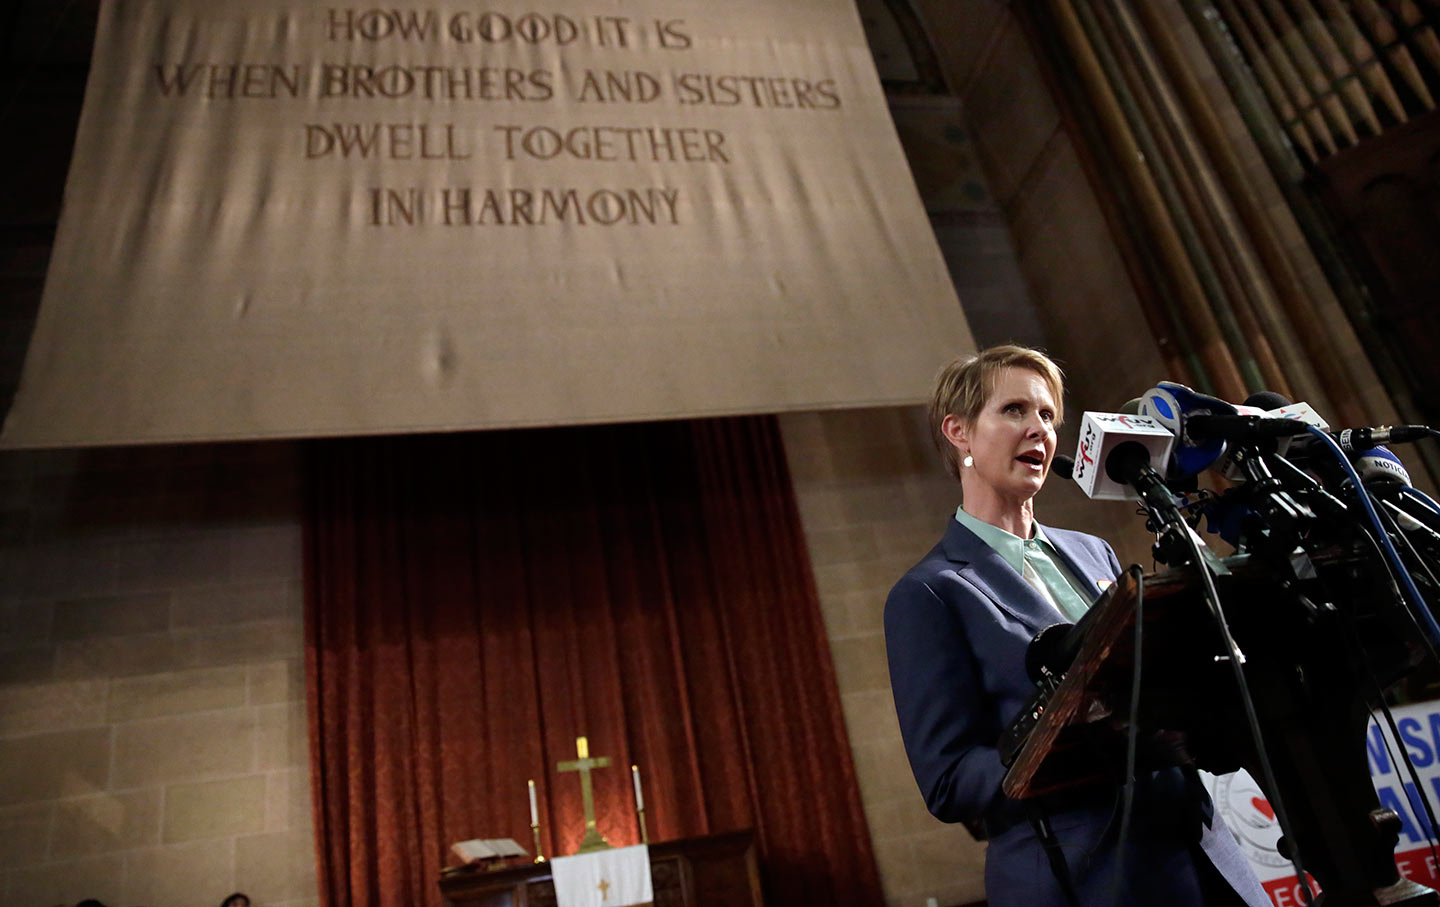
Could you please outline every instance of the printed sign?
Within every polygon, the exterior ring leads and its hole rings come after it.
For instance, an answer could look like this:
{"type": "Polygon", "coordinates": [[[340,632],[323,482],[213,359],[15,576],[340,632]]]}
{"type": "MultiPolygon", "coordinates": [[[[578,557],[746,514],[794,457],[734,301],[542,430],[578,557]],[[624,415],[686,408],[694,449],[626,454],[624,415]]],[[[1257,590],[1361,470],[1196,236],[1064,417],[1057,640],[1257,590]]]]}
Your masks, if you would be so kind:
{"type": "MultiPolygon", "coordinates": [[[[1433,835],[1420,794],[1402,760],[1402,752],[1408,754],[1432,807],[1440,814],[1440,700],[1392,708],[1401,741],[1397,743],[1386,724],[1372,720],[1365,733],[1370,771],[1381,806],[1393,809],[1401,819],[1401,833],[1394,853],[1400,876],[1440,890],[1440,873],[1428,841],[1433,835]]],[[[1272,807],[1248,772],[1242,771],[1221,777],[1205,775],[1218,814],[1222,815],[1276,907],[1301,907],[1305,902],[1292,865],[1275,850],[1281,832],[1272,807]]],[[[1320,886],[1312,884],[1312,890],[1318,895],[1320,886]]]]}
{"type": "Polygon", "coordinates": [[[416,431],[648,419],[917,402],[927,394],[936,367],[974,347],[896,136],[852,0],[650,0],[449,6],[407,1],[363,8],[281,0],[105,0],[47,285],[3,445],[11,447],[416,431]]]}

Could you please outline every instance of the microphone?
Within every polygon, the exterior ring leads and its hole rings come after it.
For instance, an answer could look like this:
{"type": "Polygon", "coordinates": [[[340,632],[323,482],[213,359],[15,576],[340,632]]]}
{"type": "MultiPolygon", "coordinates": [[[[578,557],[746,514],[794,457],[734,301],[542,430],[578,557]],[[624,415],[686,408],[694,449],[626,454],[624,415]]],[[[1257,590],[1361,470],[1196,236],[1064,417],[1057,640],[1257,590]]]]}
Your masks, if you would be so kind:
{"type": "Polygon", "coordinates": [[[1188,417],[1185,422],[1185,433],[1196,442],[1206,442],[1217,440],[1242,444],[1255,444],[1265,440],[1278,440],[1308,433],[1308,427],[1301,422],[1252,414],[1217,414],[1201,413],[1188,417]]]}
{"type": "Polygon", "coordinates": [[[1074,461],[1072,478],[1092,500],[1128,500],[1134,498],[1127,477],[1132,468],[1129,463],[1142,461],[1147,467],[1152,462],[1165,463],[1175,443],[1174,435],[1162,424],[1145,416],[1111,413],[1086,412],[1082,420],[1079,443],[1074,461]],[[1117,449],[1128,443],[1141,452],[1137,455],[1131,450],[1116,461],[1117,477],[1111,474],[1111,459],[1117,449]]]}
{"type": "Polygon", "coordinates": [[[1440,513],[1436,512],[1431,502],[1412,487],[1409,474],[1399,459],[1390,451],[1382,446],[1362,452],[1354,461],[1354,466],[1366,491],[1378,499],[1386,502],[1409,518],[1420,523],[1432,531],[1440,532],[1440,513]]]}
{"type": "Polygon", "coordinates": [[[1407,486],[1411,484],[1410,475],[1396,455],[1386,448],[1377,446],[1363,451],[1354,459],[1353,464],[1363,484],[1368,485],[1375,483],[1396,483],[1407,486]]]}
{"type": "Polygon", "coordinates": [[[1105,474],[1114,483],[1127,485],[1136,491],[1147,508],[1165,525],[1183,521],[1174,499],[1163,479],[1151,464],[1151,452],[1141,441],[1128,439],[1120,442],[1107,454],[1104,462],[1105,474]]]}
{"type": "Polygon", "coordinates": [[[1074,458],[1063,454],[1058,454],[1053,457],[1051,462],[1050,471],[1063,479],[1069,480],[1072,479],[1076,462],[1074,458]]]}
{"type": "Polygon", "coordinates": [[[1318,427],[1331,435],[1347,454],[1362,453],[1385,444],[1413,442],[1433,436],[1434,432],[1428,426],[1412,425],[1369,427],[1331,431],[1329,425],[1307,403],[1291,403],[1283,395],[1270,391],[1259,391],[1247,398],[1246,404],[1260,406],[1266,409],[1265,417],[1290,419],[1318,427]]]}
{"type": "Polygon", "coordinates": [[[1176,444],[1167,462],[1167,474],[1172,478],[1197,475],[1214,464],[1226,451],[1227,439],[1213,432],[1204,436],[1205,422],[1201,420],[1201,434],[1195,434],[1188,429],[1196,416],[1235,416],[1238,412],[1233,405],[1214,397],[1199,393],[1179,383],[1163,381],[1142,395],[1140,413],[1154,419],[1173,434],[1176,444]]]}
{"type": "Polygon", "coordinates": [[[1291,401],[1283,395],[1269,390],[1262,390],[1253,393],[1244,401],[1244,405],[1264,411],[1272,411],[1293,405],[1291,401]]]}
{"type": "Polygon", "coordinates": [[[1345,429],[1330,433],[1345,452],[1350,453],[1362,452],[1380,445],[1411,442],[1431,437],[1433,432],[1428,426],[1403,425],[1372,428],[1345,429]]]}

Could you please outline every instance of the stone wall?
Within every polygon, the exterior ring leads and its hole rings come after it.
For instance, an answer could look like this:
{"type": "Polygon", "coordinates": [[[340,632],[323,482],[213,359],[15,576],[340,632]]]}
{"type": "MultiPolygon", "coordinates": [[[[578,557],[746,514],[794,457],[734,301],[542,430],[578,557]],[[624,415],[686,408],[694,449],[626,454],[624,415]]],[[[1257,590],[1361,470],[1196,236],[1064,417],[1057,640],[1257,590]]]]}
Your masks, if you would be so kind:
{"type": "Polygon", "coordinates": [[[295,447],[258,443],[95,452],[6,453],[0,456],[0,576],[0,904],[37,907],[95,897],[109,904],[166,907],[214,904],[236,889],[248,892],[257,904],[298,906],[316,903],[302,662],[301,552],[295,447]]]}

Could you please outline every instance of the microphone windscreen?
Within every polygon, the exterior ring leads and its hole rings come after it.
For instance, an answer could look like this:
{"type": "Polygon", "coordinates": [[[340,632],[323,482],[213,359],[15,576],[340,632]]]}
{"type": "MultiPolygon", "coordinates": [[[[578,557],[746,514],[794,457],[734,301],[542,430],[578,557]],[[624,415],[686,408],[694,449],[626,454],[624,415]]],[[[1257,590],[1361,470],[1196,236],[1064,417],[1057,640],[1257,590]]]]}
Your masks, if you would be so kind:
{"type": "Polygon", "coordinates": [[[1244,405],[1258,408],[1267,412],[1287,406],[1293,402],[1277,392],[1266,390],[1261,390],[1252,394],[1244,400],[1244,405]]]}
{"type": "Polygon", "coordinates": [[[1407,471],[1397,456],[1386,447],[1380,446],[1362,452],[1355,457],[1354,465],[1362,482],[1368,485],[1373,482],[1395,482],[1405,485],[1411,485],[1411,479],[1407,471]]]}
{"type": "Polygon", "coordinates": [[[1027,648],[1025,656],[1025,671],[1034,683],[1040,683],[1043,678],[1042,668],[1048,668],[1053,675],[1063,674],[1069,667],[1075,655],[1075,651],[1068,651],[1067,643],[1077,627],[1069,623],[1060,623],[1045,627],[1032,639],[1027,648]]]}
{"type": "Polygon", "coordinates": [[[1066,480],[1072,479],[1075,463],[1074,458],[1067,455],[1060,454],[1053,457],[1050,469],[1052,473],[1066,480]]]}
{"type": "Polygon", "coordinates": [[[1129,415],[1139,415],[1141,411],[1141,407],[1143,402],[1142,398],[1136,397],[1124,403],[1117,412],[1129,415]]]}

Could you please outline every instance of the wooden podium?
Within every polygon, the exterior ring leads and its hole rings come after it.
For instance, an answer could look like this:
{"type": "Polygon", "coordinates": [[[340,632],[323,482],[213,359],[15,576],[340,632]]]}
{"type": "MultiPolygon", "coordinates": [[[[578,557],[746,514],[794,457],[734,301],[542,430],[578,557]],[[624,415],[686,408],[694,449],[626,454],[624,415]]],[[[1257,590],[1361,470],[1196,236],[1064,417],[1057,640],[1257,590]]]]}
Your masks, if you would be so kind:
{"type": "MultiPolygon", "coordinates": [[[[649,844],[655,907],[763,907],[753,830],[747,829],[725,833],[649,844]]],[[[438,882],[447,904],[486,907],[555,907],[556,899],[548,863],[533,863],[492,871],[464,871],[446,874],[438,882]]]]}
{"type": "MultiPolygon", "coordinates": [[[[1421,651],[1410,616],[1387,597],[1390,583],[1369,557],[1338,550],[1325,557],[1301,558],[1284,571],[1249,557],[1227,559],[1216,581],[1226,619],[1245,658],[1245,675],[1263,731],[1265,746],[1304,866],[1323,886],[1322,905],[1440,905],[1436,892],[1400,878],[1392,857],[1400,828],[1399,817],[1380,806],[1370,779],[1364,739],[1369,705],[1377,703],[1381,691],[1417,664],[1421,651]]],[[[1142,692],[1138,714],[1128,715],[1135,650],[1137,579],[1128,573],[1095,606],[1074,661],[1034,722],[1001,787],[1010,798],[1024,799],[1098,780],[1115,785],[1123,772],[1124,732],[1133,724],[1146,742],[1162,731],[1181,733],[1196,766],[1219,774],[1244,766],[1265,787],[1229,660],[1193,567],[1147,577],[1143,583],[1142,692]]]]}

